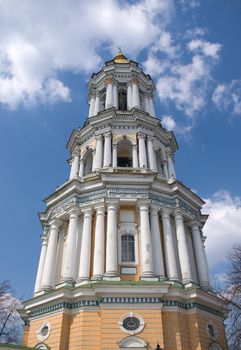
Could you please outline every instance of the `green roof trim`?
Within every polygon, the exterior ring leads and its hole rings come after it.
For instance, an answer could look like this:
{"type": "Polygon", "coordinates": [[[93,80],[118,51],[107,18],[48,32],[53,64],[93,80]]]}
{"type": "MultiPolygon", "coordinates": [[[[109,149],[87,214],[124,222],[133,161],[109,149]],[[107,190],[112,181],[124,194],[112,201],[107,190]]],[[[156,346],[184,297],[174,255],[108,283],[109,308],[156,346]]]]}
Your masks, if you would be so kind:
{"type": "Polygon", "coordinates": [[[35,349],[37,348],[28,347],[20,345],[15,344],[1,343],[0,344],[0,348],[6,349],[10,348],[8,349],[24,350],[30,350],[35,349]]]}

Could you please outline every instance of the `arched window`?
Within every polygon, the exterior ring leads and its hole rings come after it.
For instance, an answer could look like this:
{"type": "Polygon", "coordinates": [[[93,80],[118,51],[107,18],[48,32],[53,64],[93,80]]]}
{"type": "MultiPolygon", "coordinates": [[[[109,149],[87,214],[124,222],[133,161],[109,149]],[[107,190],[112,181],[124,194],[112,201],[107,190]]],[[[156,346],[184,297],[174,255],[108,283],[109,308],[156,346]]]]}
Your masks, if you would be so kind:
{"type": "Polygon", "coordinates": [[[106,93],[107,92],[103,91],[100,93],[100,111],[102,111],[106,108],[105,107],[106,93]]]}
{"type": "Polygon", "coordinates": [[[132,167],[132,154],[131,145],[129,141],[127,140],[122,140],[124,141],[120,141],[117,145],[117,166],[120,167],[132,167]]]}
{"type": "Polygon", "coordinates": [[[133,235],[122,235],[121,238],[121,261],[124,262],[135,262],[135,239],[133,235]]]}
{"type": "Polygon", "coordinates": [[[91,173],[92,171],[92,167],[93,159],[92,150],[88,150],[85,156],[84,161],[84,176],[85,176],[91,173]]]}
{"type": "Polygon", "coordinates": [[[159,151],[157,154],[156,160],[157,158],[157,170],[159,174],[163,175],[164,173],[163,164],[161,154],[159,151]]]}
{"type": "Polygon", "coordinates": [[[127,94],[125,90],[124,89],[120,89],[118,93],[118,109],[124,111],[128,110],[127,109],[127,94]]]}

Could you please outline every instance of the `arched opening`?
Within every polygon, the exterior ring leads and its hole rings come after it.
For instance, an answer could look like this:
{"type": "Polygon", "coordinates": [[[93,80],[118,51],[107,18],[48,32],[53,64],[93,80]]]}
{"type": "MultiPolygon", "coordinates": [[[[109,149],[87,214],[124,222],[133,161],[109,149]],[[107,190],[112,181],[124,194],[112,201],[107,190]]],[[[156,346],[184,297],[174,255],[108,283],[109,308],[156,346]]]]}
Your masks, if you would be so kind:
{"type": "Polygon", "coordinates": [[[117,144],[117,166],[120,167],[132,167],[132,152],[131,145],[129,141],[124,139],[117,144]]]}
{"type": "Polygon", "coordinates": [[[84,176],[85,176],[91,173],[92,172],[92,168],[93,158],[92,150],[88,150],[85,155],[84,160],[84,176]]]}
{"type": "Polygon", "coordinates": [[[105,90],[101,92],[100,93],[100,111],[103,111],[105,108],[106,95],[106,91],[105,90]]]}
{"type": "Polygon", "coordinates": [[[125,338],[120,342],[119,343],[119,347],[121,350],[130,349],[132,349],[131,348],[136,350],[141,349],[147,349],[147,345],[148,345],[144,340],[136,336],[129,336],[125,338]]]}
{"type": "Polygon", "coordinates": [[[135,237],[132,235],[125,234],[121,236],[121,262],[135,262],[135,237]]]}
{"type": "Polygon", "coordinates": [[[123,88],[118,91],[118,110],[127,111],[127,94],[125,90],[125,88],[124,90],[123,88]]]}
{"type": "Polygon", "coordinates": [[[163,166],[162,157],[160,152],[159,151],[156,155],[157,165],[157,170],[159,174],[164,175],[164,170],[163,166]]]}

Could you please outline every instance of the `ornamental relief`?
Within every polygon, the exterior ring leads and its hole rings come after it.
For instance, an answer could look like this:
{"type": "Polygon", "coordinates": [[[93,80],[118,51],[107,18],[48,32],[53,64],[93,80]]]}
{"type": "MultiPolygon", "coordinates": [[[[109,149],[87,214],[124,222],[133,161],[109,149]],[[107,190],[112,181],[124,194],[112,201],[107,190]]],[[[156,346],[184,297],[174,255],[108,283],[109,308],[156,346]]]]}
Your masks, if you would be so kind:
{"type": "MultiPolygon", "coordinates": [[[[194,218],[198,215],[198,211],[197,211],[192,208],[185,202],[177,198],[171,198],[165,197],[153,192],[146,189],[136,188],[110,188],[103,190],[89,193],[88,195],[80,195],[82,196],[72,198],[68,200],[52,210],[50,216],[51,218],[56,216],[66,211],[71,207],[77,204],[80,207],[87,204],[96,204],[101,200],[109,197],[112,198],[134,198],[141,199],[139,198],[147,199],[151,199],[153,203],[166,206],[171,208],[175,208],[179,207],[185,210],[187,214],[191,214],[194,218]]],[[[48,233],[48,227],[43,231],[48,233]]],[[[123,169],[124,173],[127,170],[123,169]]]]}

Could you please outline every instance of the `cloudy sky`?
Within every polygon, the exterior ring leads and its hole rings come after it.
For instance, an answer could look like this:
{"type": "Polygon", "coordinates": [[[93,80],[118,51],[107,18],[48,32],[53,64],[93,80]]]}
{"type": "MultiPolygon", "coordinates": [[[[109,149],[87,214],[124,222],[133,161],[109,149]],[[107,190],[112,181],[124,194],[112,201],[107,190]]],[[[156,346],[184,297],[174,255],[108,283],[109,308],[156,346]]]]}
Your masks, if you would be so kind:
{"type": "Polygon", "coordinates": [[[0,264],[0,280],[10,279],[19,296],[31,297],[39,255],[41,228],[36,213],[45,209],[42,200],[67,179],[69,171],[66,161],[69,157],[65,147],[72,129],[82,125],[87,115],[87,92],[86,85],[92,72],[98,71],[105,61],[110,60],[120,46],[128,58],[139,61],[146,73],[150,73],[156,84],[155,106],[157,115],[165,127],[175,132],[180,148],[176,154],[176,169],[178,178],[207,201],[203,212],[211,214],[205,229],[207,251],[211,270],[214,275],[222,274],[227,267],[226,258],[228,249],[241,239],[241,166],[240,161],[241,135],[241,2],[237,0],[122,0],[60,1],[0,0],[0,157],[1,161],[0,184],[1,245],[0,264]]]}

